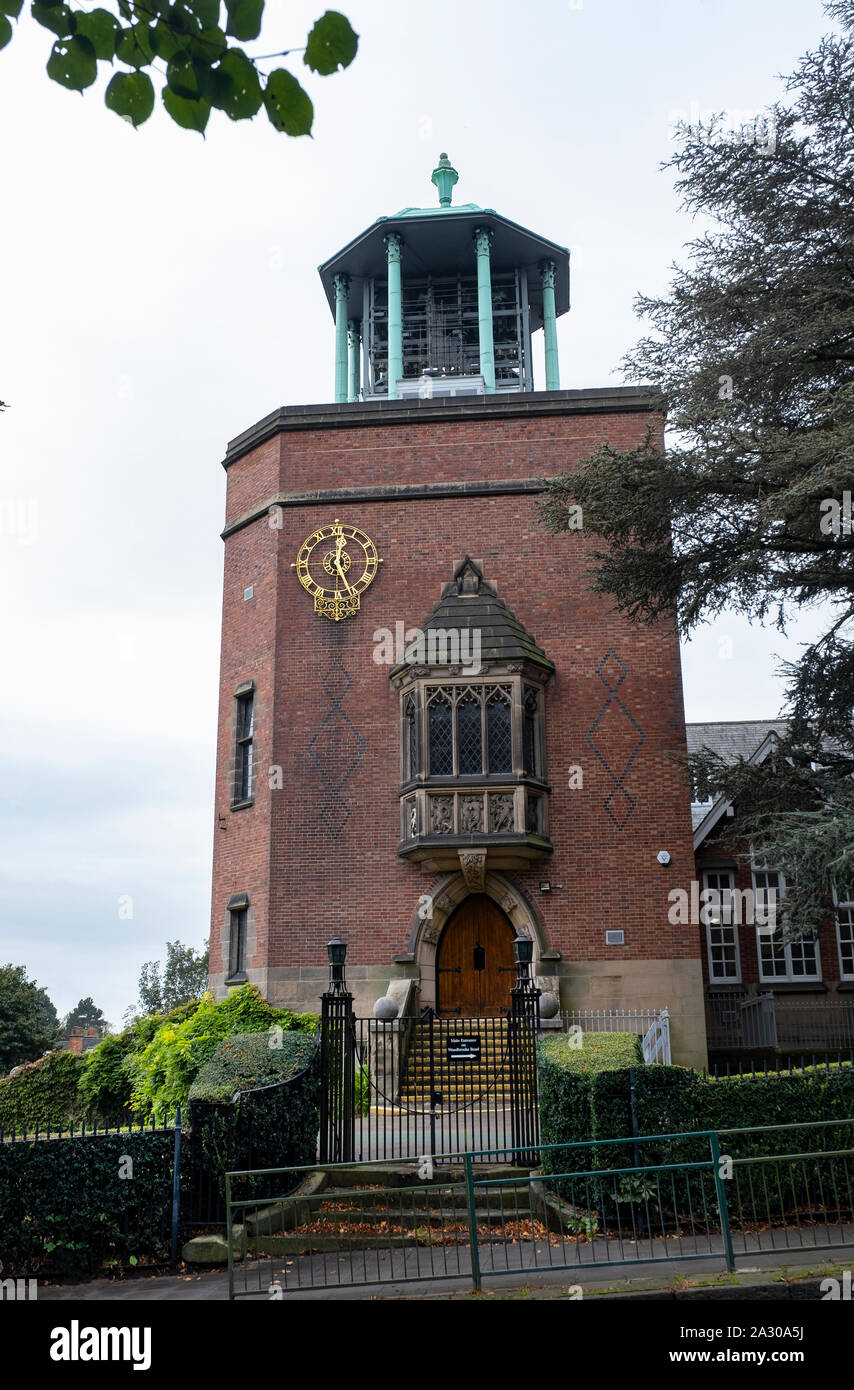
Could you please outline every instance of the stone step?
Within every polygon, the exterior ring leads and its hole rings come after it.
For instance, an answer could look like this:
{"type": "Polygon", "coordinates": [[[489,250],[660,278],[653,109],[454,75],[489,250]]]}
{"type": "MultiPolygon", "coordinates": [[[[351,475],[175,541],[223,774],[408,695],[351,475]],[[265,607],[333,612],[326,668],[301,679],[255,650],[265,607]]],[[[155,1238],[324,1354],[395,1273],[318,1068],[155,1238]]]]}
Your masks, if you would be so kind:
{"type": "MultiPolygon", "coordinates": [[[[421,1190],[431,1185],[441,1187],[457,1185],[464,1181],[465,1171],[461,1163],[434,1163],[434,1178],[426,1181],[421,1177],[422,1161],[419,1157],[408,1160],[402,1160],[377,1163],[334,1165],[322,1170],[326,1183],[325,1192],[333,1189],[356,1190],[413,1186],[421,1190]]],[[[507,1163],[481,1163],[473,1164],[475,1177],[482,1177],[510,1179],[529,1176],[531,1166],[507,1163]]]]}

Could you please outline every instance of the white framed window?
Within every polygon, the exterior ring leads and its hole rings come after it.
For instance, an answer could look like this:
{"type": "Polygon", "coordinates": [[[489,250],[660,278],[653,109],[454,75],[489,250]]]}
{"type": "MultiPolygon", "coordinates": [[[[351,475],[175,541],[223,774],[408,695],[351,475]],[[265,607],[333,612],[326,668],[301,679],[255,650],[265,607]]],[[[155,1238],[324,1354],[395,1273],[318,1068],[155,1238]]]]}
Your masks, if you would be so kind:
{"type": "Polygon", "coordinates": [[[741,983],[740,955],[736,915],[733,910],[733,874],[727,870],[711,870],[703,872],[703,887],[707,895],[703,900],[705,904],[707,952],[710,983],[741,983]]]}
{"type": "Polygon", "coordinates": [[[752,871],[760,981],[768,983],[779,982],[795,982],[820,979],[820,966],[817,938],[803,938],[784,945],[781,939],[783,930],[783,915],[781,907],[785,897],[785,880],[782,871],[774,869],[754,867],[752,871]]]}
{"type": "Polygon", "coordinates": [[[834,885],[833,891],[837,939],[840,967],[840,978],[854,981],[854,883],[846,885],[834,885]]]}

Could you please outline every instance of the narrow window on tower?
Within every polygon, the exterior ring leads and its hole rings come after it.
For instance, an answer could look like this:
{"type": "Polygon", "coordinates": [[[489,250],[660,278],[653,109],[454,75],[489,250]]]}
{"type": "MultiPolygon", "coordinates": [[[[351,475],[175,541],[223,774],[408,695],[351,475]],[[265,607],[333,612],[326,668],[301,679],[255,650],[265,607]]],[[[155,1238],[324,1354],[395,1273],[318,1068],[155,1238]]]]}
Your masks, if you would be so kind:
{"type": "Polygon", "coordinates": [[[235,803],[244,803],[252,800],[254,787],[253,766],[254,722],[254,690],[238,694],[236,714],[236,758],[234,799],[235,803]]]}
{"type": "Polygon", "coordinates": [[[229,946],[229,979],[245,978],[246,968],[246,950],[248,907],[243,906],[230,909],[229,916],[230,923],[229,946]]]}

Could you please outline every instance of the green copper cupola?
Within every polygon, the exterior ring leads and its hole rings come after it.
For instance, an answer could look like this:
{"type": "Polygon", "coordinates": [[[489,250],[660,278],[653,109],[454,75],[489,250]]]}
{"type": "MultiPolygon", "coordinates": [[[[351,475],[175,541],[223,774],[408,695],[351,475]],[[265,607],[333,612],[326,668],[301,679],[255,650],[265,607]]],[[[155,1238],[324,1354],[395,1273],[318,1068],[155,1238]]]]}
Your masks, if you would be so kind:
{"type": "Polygon", "coordinates": [[[535,390],[530,349],[532,334],[542,328],[545,340],[545,390],[559,389],[556,319],[569,310],[569,250],[503,217],[493,209],[452,201],[459,175],[444,151],[430,177],[438,194],[438,206],[405,208],[392,217],[383,217],[318,268],[335,322],[335,402],[442,396],[470,396],[535,390]]]}

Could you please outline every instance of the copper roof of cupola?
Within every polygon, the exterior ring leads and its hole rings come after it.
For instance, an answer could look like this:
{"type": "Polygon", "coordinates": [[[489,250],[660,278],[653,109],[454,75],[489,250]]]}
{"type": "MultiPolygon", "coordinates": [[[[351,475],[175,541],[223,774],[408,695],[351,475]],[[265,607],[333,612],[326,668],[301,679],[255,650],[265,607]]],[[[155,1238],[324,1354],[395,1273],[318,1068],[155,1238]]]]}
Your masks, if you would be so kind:
{"type": "MultiPolygon", "coordinates": [[[[524,662],[538,667],[550,676],[555,670],[554,664],[486,579],[480,566],[467,555],[457,567],[452,580],[443,585],[440,601],[424,623],[424,631],[450,629],[480,631],[480,664],[495,662],[524,662]]],[[[412,663],[404,662],[394,667],[390,675],[399,674],[412,663]]]]}

